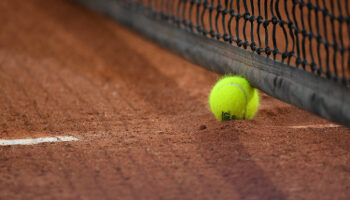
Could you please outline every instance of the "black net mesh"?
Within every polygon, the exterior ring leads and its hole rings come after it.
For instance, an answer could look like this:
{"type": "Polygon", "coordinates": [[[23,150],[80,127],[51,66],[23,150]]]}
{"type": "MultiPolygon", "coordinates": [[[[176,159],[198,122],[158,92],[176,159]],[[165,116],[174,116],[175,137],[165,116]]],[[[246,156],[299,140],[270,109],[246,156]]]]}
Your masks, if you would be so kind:
{"type": "Polygon", "coordinates": [[[304,69],[325,78],[331,79],[346,86],[350,86],[350,7],[349,0],[114,0],[118,4],[157,20],[165,21],[179,28],[199,34],[249,50],[287,64],[304,69]]]}

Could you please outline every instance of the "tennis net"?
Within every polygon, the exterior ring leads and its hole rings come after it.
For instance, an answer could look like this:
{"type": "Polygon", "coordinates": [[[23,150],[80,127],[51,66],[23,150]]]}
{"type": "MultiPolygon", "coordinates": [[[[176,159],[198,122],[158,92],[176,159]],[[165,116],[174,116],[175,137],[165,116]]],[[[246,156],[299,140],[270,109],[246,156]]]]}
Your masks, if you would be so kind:
{"type": "Polygon", "coordinates": [[[114,1],[128,9],[140,12],[148,16],[165,21],[187,30],[230,43],[243,48],[278,60],[294,66],[303,68],[316,74],[341,83],[348,86],[350,82],[350,62],[349,58],[350,48],[350,22],[349,1],[345,0],[312,0],[305,1],[299,0],[179,0],[128,0],[124,1],[114,1]]]}

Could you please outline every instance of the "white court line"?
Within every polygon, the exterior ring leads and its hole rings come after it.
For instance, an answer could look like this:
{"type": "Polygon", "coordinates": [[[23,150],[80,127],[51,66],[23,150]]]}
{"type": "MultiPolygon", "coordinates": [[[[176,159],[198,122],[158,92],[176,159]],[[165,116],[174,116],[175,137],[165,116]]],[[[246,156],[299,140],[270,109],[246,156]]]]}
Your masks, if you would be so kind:
{"type": "Polygon", "coordinates": [[[42,143],[53,142],[63,142],[74,141],[78,141],[78,138],[76,138],[72,136],[58,136],[54,137],[45,137],[37,138],[19,139],[0,139],[0,146],[19,145],[30,145],[42,143]]]}
{"type": "Polygon", "coordinates": [[[317,125],[310,125],[294,126],[289,126],[289,128],[299,129],[314,128],[318,129],[327,128],[332,128],[341,127],[341,125],[333,124],[319,124],[317,125]]]}

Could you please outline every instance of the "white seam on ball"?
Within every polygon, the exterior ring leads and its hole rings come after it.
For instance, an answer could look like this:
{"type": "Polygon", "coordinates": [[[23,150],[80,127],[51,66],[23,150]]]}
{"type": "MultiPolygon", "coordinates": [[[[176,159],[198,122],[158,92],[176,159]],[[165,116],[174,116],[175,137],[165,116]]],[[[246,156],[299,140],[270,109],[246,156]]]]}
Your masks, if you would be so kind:
{"type": "Polygon", "coordinates": [[[227,83],[229,84],[225,84],[223,87],[219,88],[221,89],[226,86],[229,85],[235,86],[239,88],[243,91],[245,98],[245,107],[243,115],[243,119],[245,119],[247,110],[247,106],[248,100],[247,94],[243,87],[235,83],[227,83]]]}

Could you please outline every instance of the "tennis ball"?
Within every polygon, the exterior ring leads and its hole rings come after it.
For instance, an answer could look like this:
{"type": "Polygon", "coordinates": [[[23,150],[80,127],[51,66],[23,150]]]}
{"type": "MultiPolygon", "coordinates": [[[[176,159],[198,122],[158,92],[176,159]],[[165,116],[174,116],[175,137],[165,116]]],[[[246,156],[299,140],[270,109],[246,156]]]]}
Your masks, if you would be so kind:
{"type": "Polygon", "coordinates": [[[209,102],[210,108],[212,112],[219,121],[233,120],[238,119],[253,119],[258,109],[259,103],[259,95],[257,89],[253,88],[250,84],[245,78],[238,76],[225,76],[217,82],[210,92],[209,98],[209,102]]]}

